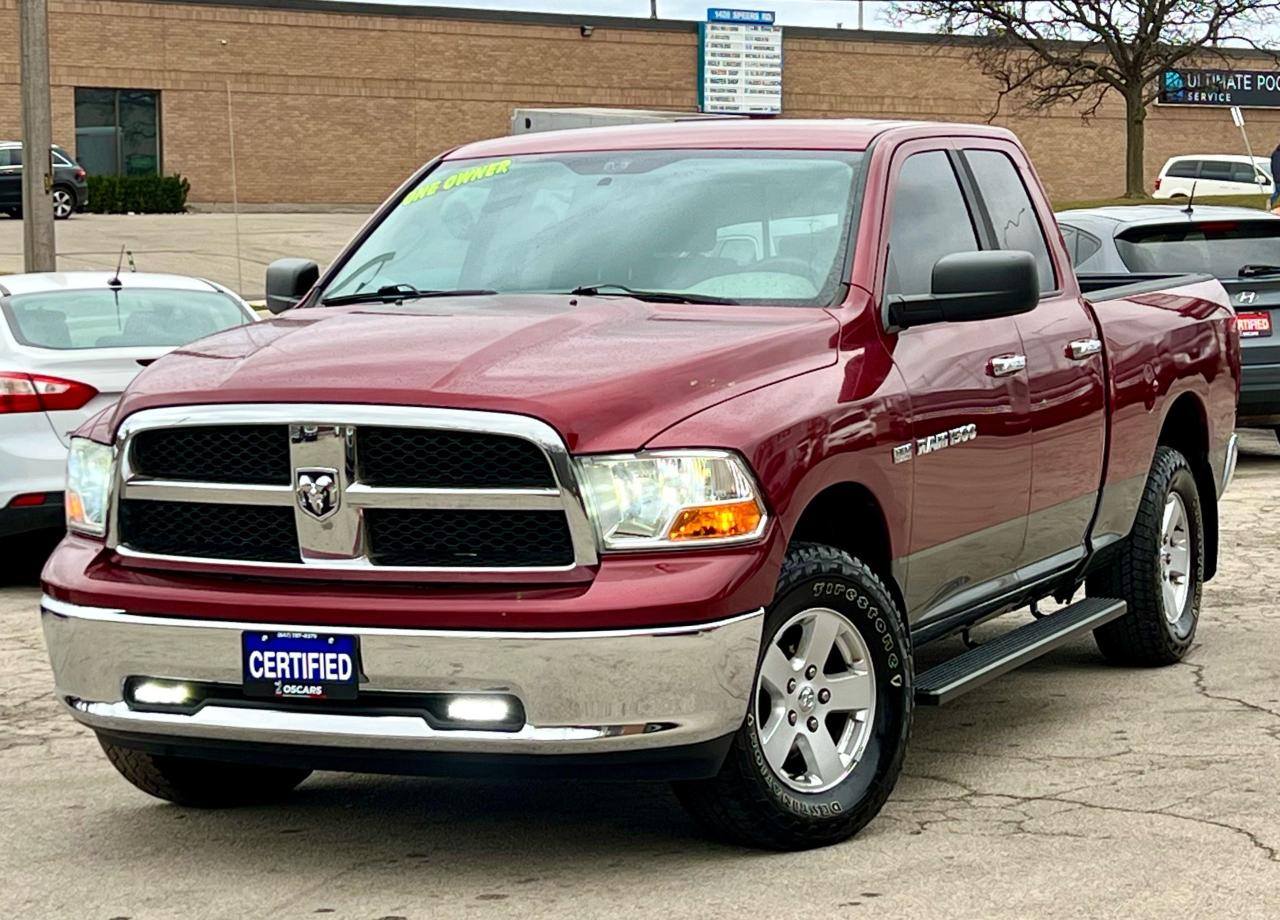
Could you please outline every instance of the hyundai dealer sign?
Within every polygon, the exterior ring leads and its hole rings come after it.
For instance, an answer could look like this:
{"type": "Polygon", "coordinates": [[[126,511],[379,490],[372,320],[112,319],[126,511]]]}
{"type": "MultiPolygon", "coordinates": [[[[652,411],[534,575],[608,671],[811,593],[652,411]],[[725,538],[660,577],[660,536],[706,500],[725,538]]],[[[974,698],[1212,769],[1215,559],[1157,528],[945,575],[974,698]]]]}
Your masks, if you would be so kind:
{"type": "Polygon", "coordinates": [[[699,108],[703,113],[726,114],[780,114],[782,110],[782,29],[775,24],[775,13],[766,11],[722,9],[708,9],[707,21],[700,26],[699,87],[699,108]]]}

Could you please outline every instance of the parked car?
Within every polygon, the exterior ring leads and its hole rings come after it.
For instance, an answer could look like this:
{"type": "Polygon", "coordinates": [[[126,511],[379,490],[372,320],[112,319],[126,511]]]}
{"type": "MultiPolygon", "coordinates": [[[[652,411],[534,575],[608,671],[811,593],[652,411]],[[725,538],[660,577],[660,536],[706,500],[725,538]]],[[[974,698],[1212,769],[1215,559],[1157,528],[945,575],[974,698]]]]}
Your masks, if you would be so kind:
{"type": "Polygon", "coordinates": [[[1242,377],[1236,421],[1242,426],[1272,428],[1280,438],[1280,339],[1276,335],[1280,309],[1280,216],[1250,208],[1194,206],[1190,212],[1178,206],[1153,205],[1070,210],[1059,212],[1057,217],[1069,252],[1078,271],[1116,275],[1134,274],[1141,278],[1168,272],[1192,272],[1209,274],[1221,281],[1235,306],[1242,349],[1242,377]]]}
{"type": "Polygon", "coordinates": [[[175,347],[213,332],[257,319],[253,310],[232,292],[212,282],[165,274],[84,272],[0,275],[0,537],[63,526],[63,491],[69,432],[114,402],[141,368],[175,347]]]}
{"type": "Polygon", "coordinates": [[[1166,161],[1155,180],[1153,194],[1154,198],[1189,198],[1193,191],[1196,198],[1231,195],[1271,195],[1275,187],[1268,158],[1223,154],[1192,154],[1173,157],[1166,161]]]}
{"type": "Polygon", "coordinates": [[[1190,649],[1218,550],[1218,498],[1233,476],[1238,355],[1233,313],[1218,281],[1173,273],[1118,287],[1073,273],[1044,193],[1014,135],[988,126],[852,121],[698,122],[529,134],[457,147],[411,177],[322,276],[314,262],[281,260],[267,270],[269,322],[220,333],[160,359],[71,440],[67,535],[45,567],[42,618],[59,700],[96,734],[115,769],[146,793],[185,804],[226,805],[283,796],[315,769],[475,774],[482,771],[675,779],[680,798],[715,833],[756,847],[803,848],[844,840],[877,815],[901,771],[915,704],[941,704],[1090,629],[1105,657],[1124,664],[1173,664],[1190,649]],[[925,644],[1052,596],[1067,606],[919,674],[912,656],[925,644]],[[750,240],[725,258],[724,240],[750,240]]]}
{"type": "MultiPolygon", "coordinates": [[[[88,202],[88,185],[85,171],[64,148],[54,145],[51,152],[53,163],[53,185],[51,195],[55,219],[66,219],[86,209],[88,202]]],[[[21,141],[2,141],[0,145],[0,211],[12,218],[20,218],[22,213],[22,189],[23,151],[21,141]]]]}

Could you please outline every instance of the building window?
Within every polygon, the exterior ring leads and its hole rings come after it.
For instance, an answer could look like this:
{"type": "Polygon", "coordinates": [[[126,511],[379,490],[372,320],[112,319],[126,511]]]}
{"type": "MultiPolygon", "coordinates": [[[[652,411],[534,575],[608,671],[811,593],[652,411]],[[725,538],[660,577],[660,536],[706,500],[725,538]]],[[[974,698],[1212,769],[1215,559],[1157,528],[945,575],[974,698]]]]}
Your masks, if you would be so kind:
{"type": "Polygon", "coordinates": [[[158,175],[161,170],[159,92],[150,90],[75,88],[76,159],[89,175],[158,175]]]}

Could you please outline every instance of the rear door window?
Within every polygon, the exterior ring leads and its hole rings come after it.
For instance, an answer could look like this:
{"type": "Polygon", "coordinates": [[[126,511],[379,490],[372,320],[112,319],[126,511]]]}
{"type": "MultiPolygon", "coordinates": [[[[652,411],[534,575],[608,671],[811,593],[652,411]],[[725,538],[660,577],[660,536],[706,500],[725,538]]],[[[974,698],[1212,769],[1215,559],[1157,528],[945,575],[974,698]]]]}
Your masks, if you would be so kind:
{"type": "Polygon", "coordinates": [[[1117,249],[1127,268],[1134,272],[1203,272],[1225,279],[1236,278],[1244,265],[1280,265],[1280,220],[1275,219],[1235,220],[1138,226],[1124,231],[1116,237],[1117,249]]]}
{"type": "Polygon", "coordinates": [[[1099,238],[1081,229],[1077,234],[1076,246],[1072,258],[1073,267],[1077,267],[1083,264],[1101,249],[1102,243],[1099,238]]]}
{"type": "Polygon", "coordinates": [[[1029,194],[1012,160],[1000,151],[971,149],[964,152],[991,221],[998,249],[1030,251],[1035,258],[1041,292],[1056,290],[1057,285],[1052,261],[1049,254],[1043,230],[1029,194]]]}
{"type": "Polygon", "coordinates": [[[1199,178],[1214,181],[1233,181],[1233,165],[1230,161],[1206,160],[1202,162],[1199,178]]]}
{"type": "Polygon", "coordinates": [[[116,347],[175,347],[249,320],[240,306],[229,297],[218,292],[156,289],[112,290],[102,289],[15,295],[0,302],[4,317],[15,337],[21,344],[38,348],[61,350],[116,347]]]}
{"type": "Polygon", "coordinates": [[[1099,251],[1101,244],[1101,240],[1089,232],[1067,225],[1060,225],[1061,230],[1070,260],[1073,267],[1079,266],[1099,251]]]}
{"type": "Polygon", "coordinates": [[[22,166],[22,149],[19,147],[11,147],[7,148],[0,148],[0,168],[7,167],[18,166],[22,166]]]}

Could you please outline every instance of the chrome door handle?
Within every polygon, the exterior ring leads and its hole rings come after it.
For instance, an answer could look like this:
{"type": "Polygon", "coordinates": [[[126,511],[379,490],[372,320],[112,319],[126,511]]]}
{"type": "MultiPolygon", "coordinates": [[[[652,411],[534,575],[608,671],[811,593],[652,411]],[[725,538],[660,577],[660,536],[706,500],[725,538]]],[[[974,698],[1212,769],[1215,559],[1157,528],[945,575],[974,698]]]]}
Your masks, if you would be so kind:
{"type": "Polygon", "coordinates": [[[1100,340],[1096,339],[1084,339],[1070,342],[1066,349],[1069,357],[1075,360],[1081,360],[1100,353],[1102,349],[1102,344],[1100,340]]]}
{"type": "Polygon", "coordinates": [[[1026,355],[1014,355],[997,356],[990,359],[988,367],[989,372],[992,376],[999,377],[1011,376],[1026,369],[1026,355]]]}

